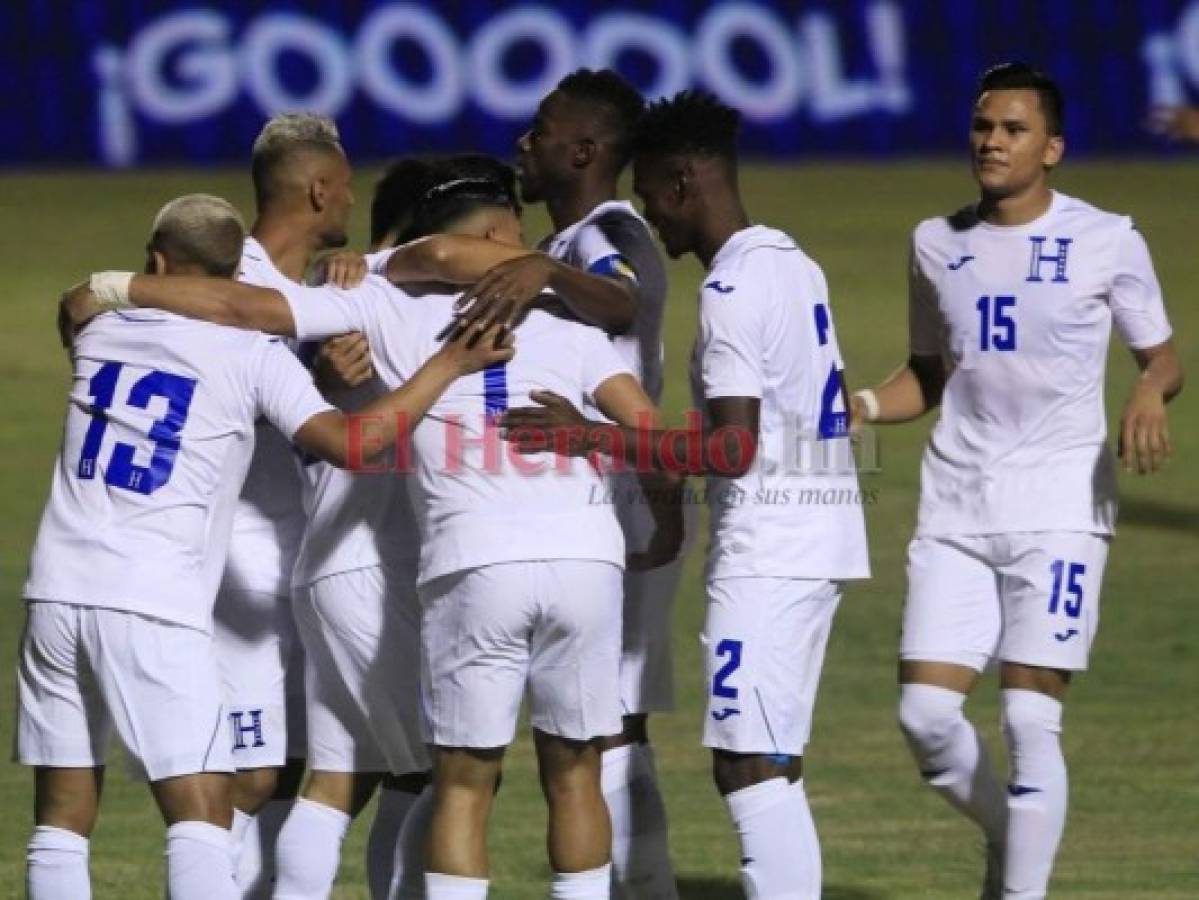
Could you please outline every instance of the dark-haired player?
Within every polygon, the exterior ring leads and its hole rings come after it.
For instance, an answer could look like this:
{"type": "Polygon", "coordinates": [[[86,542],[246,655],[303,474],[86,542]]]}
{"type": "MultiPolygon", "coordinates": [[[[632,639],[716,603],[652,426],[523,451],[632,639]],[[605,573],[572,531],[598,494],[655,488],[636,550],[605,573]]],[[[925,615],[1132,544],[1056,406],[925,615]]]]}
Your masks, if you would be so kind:
{"type": "MultiPolygon", "coordinates": [[[[703,742],[713,750],[714,777],[741,838],[742,882],[749,897],[811,899],[820,897],[821,869],[819,843],[802,782],[802,760],[826,644],[844,580],[868,576],[865,532],[843,393],[842,367],[824,278],[819,268],[783,232],[751,224],[738,190],[736,140],[740,116],[708,94],[686,92],[650,105],[639,124],[634,160],[634,189],[671,257],[694,254],[707,270],[700,296],[700,326],[692,356],[693,399],[704,415],[706,440],[690,446],[681,436],[652,445],[669,447],[676,465],[707,473],[712,538],[707,568],[707,614],[702,637],[709,694],[703,742]]],[[[593,436],[590,447],[609,446],[612,429],[585,422],[559,398],[538,394],[543,409],[514,410],[506,419],[510,438],[525,449],[535,449],[539,435],[567,424],[593,436]]],[[[635,436],[625,432],[625,447],[635,455],[635,436]]],[[[670,467],[659,451],[654,464],[670,467]]]]}
{"type": "Polygon", "coordinates": [[[910,269],[910,360],[880,385],[853,397],[855,421],[903,422],[941,406],[922,464],[922,486],[916,533],[910,547],[901,650],[899,720],[926,782],[985,831],[989,853],[983,897],[1044,898],[1067,813],[1067,771],[1060,744],[1062,703],[1073,672],[1085,670],[1099,618],[1100,583],[1116,516],[1115,471],[1106,443],[1103,390],[1108,341],[1113,322],[1142,370],[1123,416],[1119,443],[1126,468],[1153,472],[1169,453],[1165,404],[1182,386],[1159,285],[1144,240],[1129,218],[1105,212],[1049,189],[1048,178],[1064,153],[1062,94],[1050,78],[1022,63],[995,66],[981,78],[971,121],[970,146],[980,201],[953,215],[925,220],[914,231],[910,269]],[[994,773],[978,734],[963,714],[964,703],[990,662],[1000,661],[1002,719],[1011,762],[1007,789],[994,773]]]}

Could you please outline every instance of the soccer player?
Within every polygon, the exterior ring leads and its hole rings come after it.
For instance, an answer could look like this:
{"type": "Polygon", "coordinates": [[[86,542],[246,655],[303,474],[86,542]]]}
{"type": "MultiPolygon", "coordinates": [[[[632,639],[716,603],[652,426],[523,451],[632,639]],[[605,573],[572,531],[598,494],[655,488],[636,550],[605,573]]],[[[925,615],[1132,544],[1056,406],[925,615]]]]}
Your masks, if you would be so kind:
{"type": "Polygon", "coordinates": [[[914,231],[909,274],[910,360],[880,385],[853,396],[855,421],[904,422],[941,407],[924,456],[916,532],[908,551],[908,588],[900,649],[899,721],[926,783],[982,829],[989,848],[983,898],[1045,898],[1067,810],[1067,770],[1060,743],[1062,705],[1073,673],[1085,670],[1098,623],[1101,581],[1116,516],[1115,472],[1106,442],[1102,384],[1112,322],[1142,370],[1121,421],[1120,452],[1127,468],[1149,473],[1169,454],[1165,405],[1181,388],[1182,379],[1160,290],[1145,242],[1131,220],[1051,190],[1048,178],[1064,154],[1062,95],[1051,78],[1019,62],[989,69],[980,80],[971,121],[970,147],[980,201],[949,216],[925,220],[914,231]],[[1000,663],[1002,719],[1011,762],[1006,792],[962,707],[981,674],[994,659],[1000,663]]]}
{"type": "MultiPolygon", "coordinates": [[[[239,879],[246,897],[267,897],[274,879],[277,836],[299,790],[306,755],[304,653],[292,614],[291,580],[305,525],[300,466],[292,446],[265,420],[258,426],[253,459],[234,518],[234,536],[216,607],[217,655],[226,684],[237,774],[234,792],[239,879]]],[[[238,278],[250,284],[280,287],[303,282],[314,256],[327,248],[343,246],[353,198],[350,188],[351,169],[342,150],[336,126],[326,118],[308,114],[286,114],[267,121],[253,145],[251,167],[257,213],[245,246],[238,278]]]]}
{"type": "MultiPolygon", "coordinates": [[[[645,109],[641,95],[614,71],[581,69],[565,77],[541,103],[530,129],[519,139],[517,168],[524,201],[545,203],[555,231],[538,245],[544,252],[585,272],[610,278],[635,295],[631,321],[626,325],[607,319],[613,341],[655,404],[660,403],[663,383],[662,319],[667,289],[665,268],[647,225],[628,202],[618,200],[617,182],[630,157],[637,123],[645,109]]],[[[647,723],[649,713],[673,709],[672,608],[685,554],[653,569],[625,570],[621,674],[622,734],[604,741],[602,785],[612,821],[613,896],[630,900],[673,900],[678,897],[669,850],[666,810],[659,790],[647,723]]],[[[656,528],[633,472],[614,473],[609,484],[629,551],[643,551],[656,528]]],[[[537,262],[518,260],[504,267],[514,273],[537,262]]],[[[486,284],[475,290],[481,306],[490,296],[486,284]]]]}
{"type": "MultiPolygon", "coordinates": [[[[213,606],[231,533],[235,501],[249,465],[256,418],[264,416],[307,450],[343,466],[348,459],[347,419],[327,406],[296,359],[277,340],[149,310],[99,316],[75,341],[72,354],[74,380],[63,438],[24,590],[28,615],[18,663],[17,760],[35,768],[35,827],[27,855],[27,890],[32,900],[77,900],[89,897],[88,838],[96,820],[108,734],[114,730],[144,771],[167,827],[167,893],[176,900],[237,898],[230,839],[232,755],[212,634],[213,606]]],[[[245,231],[235,209],[219,198],[193,194],[167,204],[153,221],[146,271],[229,279],[238,268],[245,231]]],[[[373,403],[364,414],[419,418],[457,375],[511,358],[511,350],[462,338],[438,353],[408,384],[373,403]]],[[[110,272],[92,281],[101,298],[119,306],[132,275],[110,272]]]]}
{"type": "MultiPolygon", "coordinates": [[[[692,359],[693,395],[705,418],[702,441],[677,431],[658,435],[650,446],[655,466],[707,473],[712,532],[706,584],[708,603],[703,636],[708,695],[703,742],[712,749],[715,782],[728,807],[741,842],[742,882],[749,897],[819,898],[821,879],[820,847],[803,786],[802,764],[825,647],[844,580],[868,577],[865,532],[843,393],[842,367],[823,273],[786,234],[750,222],[738,190],[735,142],[740,116],[708,94],[686,92],[650,105],[639,125],[634,154],[634,187],[669,256],[693,253],[707,269],[700,295],[700,324],[692,359]]],[[[523,450],[575,433],[587,436],[573,445],[577,453],[621,446],[630,460],[646,452],[636,435],[587,422],[561,398],[538,392],[539,408],[513,410],[505,419],[509,437],[523,450]]]]}
{"type": "MultiPolygon", "coordinates": [[[[434,806],[426,887],[429,898],[483,897],[487,890],[486,822],[504,750],[514,733],[521,696],[528,685],[543,785],[550,809],[549,845],[554,897],[608,897],[610,889],[608,814],[600,787],[599,751],[594,738],[620,732],[619,678],[622,534],[610,506],[590,502],[602,483],[590,465],[559,465],[551,453],[531,462],[505,456],[493,422],[513,399],[522,400],[539,387],[553,387],[578,403],[589,396],[605,415],[628,426],[656,421],[656,410],[601,331],[534,309],[517,328],[520,366],[496,366],[439,406],[432,421],[415,434],[413,500],[421,525],[420,581],[425,704],[435,751],[434,806]]],[[[372,303],[362,292],[258,291],[241,286],[140,278],[130,286],[134,300],[234,324],[312,339],[362,329],[374,349],[377,370],[388,384],[401,383],[453,323],[456,295],[406,297],[375,277],[362,285],[380,291],[372,303]]],[[[519,221],[498,199],[464,212],[458,226],[511,243],[519,241],[519,221]]],[[[650,542],[673,557],[681,535],[650,542]]],[[[675,520],[662,509],[658,522],[670,529],[675,520]]],[[[477,192],[478,183],[455,188],[477,192]]]]}
{"type": "MultiPolygon", "coordinates": [[[[437,277],[470,282],[462,309],[463,322],[517,321],[555,278],[558,295],[574,317],[605,329],[655,404],[661,399],[663,366],[661,327],[667,284],[665,270],[648,227],[628,202],[617,201],[617,182],[630,157],[633,135],[645,104],[638,92],[614,71],[581,69],[565,77],[540,105],[531,127],[519,140],[517,170],[524,201],[546,204],[555,232],[539,243],[540,254],[518,254],[499,260],[500,247],[474,249],[466,241],[430,237],[451,260],[437,261],[437,251],[415,244],[391,257],[390,273],[405,279],[437,277]]],[[[665,807],[659,792],[647,725],[648,714],[673,708],[671,611],[684,560],[682,554],[650,571],[632,567],[625,571],[621,695],[624,717],[622,734],[604,741],[603,784],[613,826],[613,890],[617,897],[669,900],[677,895],[669,852],[665,807]]],[[[612,473],[610,489],[629,549],[640,553],[657,530],[633,472],[612,473]]],[[[403,237],[409,241],[430,230],[420,217],[403,237]]]]}

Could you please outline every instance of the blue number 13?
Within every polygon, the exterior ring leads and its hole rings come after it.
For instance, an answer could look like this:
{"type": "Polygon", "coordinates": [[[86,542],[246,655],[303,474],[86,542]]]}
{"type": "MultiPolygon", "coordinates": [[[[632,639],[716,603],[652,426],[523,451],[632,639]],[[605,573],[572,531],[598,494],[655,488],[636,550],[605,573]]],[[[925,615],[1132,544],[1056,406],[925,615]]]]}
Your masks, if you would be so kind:
{"type": "MultiPolygon", "coordinates": [[[[155,443],[149,466],[140,466],[133,463],[136,448],[129,444],[116,442],[104,474],[104,482],[115,487],[147,495],[167,483],[173,470],[180,443],[180,433],[187,417],[196,384],[194,379],[154,370],[132,384],[126,403],[131,408],[146,409],[153,397],[163,397],[169,402],[166,414],[151,425],[147,436],[155,443]]],[[[105,362],[89,382],[89,395],[93,398],[91,422],[85,435],[77,468],[78,478],[85,480],[95,478],[97,459],[108,422],[107,410],[112,407],[117,383],[123,363],[105,362]]]]}

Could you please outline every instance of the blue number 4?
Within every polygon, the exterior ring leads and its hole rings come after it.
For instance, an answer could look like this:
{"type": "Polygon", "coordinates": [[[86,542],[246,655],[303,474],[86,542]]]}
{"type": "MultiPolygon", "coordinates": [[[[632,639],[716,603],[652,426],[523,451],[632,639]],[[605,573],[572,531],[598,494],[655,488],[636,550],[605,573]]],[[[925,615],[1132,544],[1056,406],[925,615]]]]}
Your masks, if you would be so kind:
{"type": "Polygon", "coordinates": [[[712,696],[735,700],[738,696],[738,689],[727,684],[727,679],[740,667],[742,652],[742,640],[724,639],[719,642],[716,648],[716,656],[729,656],[728,661],[718,670],[713,679],[712,696]]]}
{"type": "MultiPolygon", "coordinates": [[[[115,444],[104,476],[104,482],[115,487],[147,495],[167,483],[173,470],[180,445],[180,433],[186,420],[196,385],[196,380],[160,371],[152,371],[133,384],[126,402],[129,407],[146,409],[153,397],[164,397],[169,404],[165,415],[151,425],[147,436],[155,443],[149,466],[136,465],[133,461],[137,447],[119,442],[115,444]]],[[[89,394],[93,398],[92,419],[84,438],[77,470],[79,479],[88,480],[95,478],[97,459],[108,422],[107,411],[112,405],[118,380],[123,363],[105,362],[89,382],[89,394]]]]}
{"type": "Polygon", "coordinates": [[[1017,347],[1017,334],[1016,321],[1010,312],[1015,309],[1017,301],[1014,296],[981,296],[975,305],[980,317],[980,327],[979,338],[981,350],[1014,351],[1017,347]]]}
{"type": "Polygon", "coordinates": [[[1067,617],[1076,618],[1080,616],[1084,596],[1083,587],[1077,580],[1086,573],[1086,564],[1078,563],[1067,563],[1063,560],[1056,560],[1049,566],[1054,578],[1048,611],[1051,615],[1057,613],[1060,607],[1067,617]],[[1062,602],[1063,585],[1069,596],[1062,602]]]}

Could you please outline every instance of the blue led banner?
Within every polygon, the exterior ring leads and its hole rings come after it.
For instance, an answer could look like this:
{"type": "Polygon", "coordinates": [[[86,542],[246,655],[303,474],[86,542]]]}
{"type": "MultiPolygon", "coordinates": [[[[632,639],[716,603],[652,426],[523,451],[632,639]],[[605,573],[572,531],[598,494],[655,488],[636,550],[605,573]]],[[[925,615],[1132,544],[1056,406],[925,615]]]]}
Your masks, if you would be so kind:
{"type": "Polygon", "coordinates": [[[814,3],[757,2],[552,4],[428,3],[340,0],[188,3],[134,0],[10,0],[0,10],[5,46],[0,69],[6,105],[0,161],[9,164],[85,164],[197,163],[242,160],[264,118],[282,110],[309,109],[335,116],[355,158],[383,158],[405,152],[471,148],[507,155],[540,99],[563,74],[581,65],[615,67],[651,96],[700,85],[746,113],[745,148],[754,157],[873,156],[953,151],[962,145],[973,83],[982,67],[1020,57],[1051,71],[1062,83],[1068,98],[1068,137],[1074,151],[1147,152],[1161,146],[1142,129],[1151,105],[1199,100],[1199,0],[1013,0],[971,3],[954,0],[849,0],[814,3]]]}

